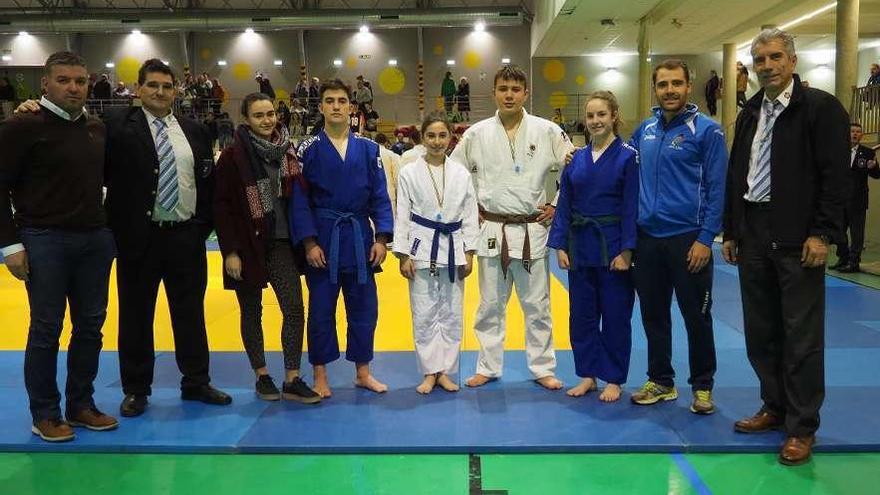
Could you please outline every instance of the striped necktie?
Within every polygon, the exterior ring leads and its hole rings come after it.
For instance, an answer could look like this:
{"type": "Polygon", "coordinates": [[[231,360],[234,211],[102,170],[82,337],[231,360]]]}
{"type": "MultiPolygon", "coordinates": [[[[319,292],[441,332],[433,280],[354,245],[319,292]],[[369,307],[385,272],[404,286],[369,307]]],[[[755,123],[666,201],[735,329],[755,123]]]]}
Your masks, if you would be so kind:
{"type": "Polygon", "coordinates": [[[752,200],[756,202],[766,201],[771,191],[771,155],[773,128],[780,109],[782,105],[778,100],[771,101],[763,101],[763,108],[765,119],[765,123],[759,143],[758,156],[751,193],[752,200]]]}
{"type": "Polygon", "coordinates": [[[171,211],[178,203],[178,189],[179,189],[176,165],[174,152],[167,131],[167,125],[165,121],[157,118],[152,122],[156,130],[156,147],[159,163],[158,198],[159,205],[167,211],[171,211]]]}

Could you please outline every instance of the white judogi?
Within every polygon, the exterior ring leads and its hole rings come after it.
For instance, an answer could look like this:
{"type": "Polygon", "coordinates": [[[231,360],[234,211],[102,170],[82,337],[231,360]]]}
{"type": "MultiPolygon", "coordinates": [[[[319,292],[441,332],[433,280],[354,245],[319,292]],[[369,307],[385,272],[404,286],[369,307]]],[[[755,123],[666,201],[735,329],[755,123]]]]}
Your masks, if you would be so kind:
{"type": "MultiPolygon", "coordinates": [[[[506,279],[501,269],[502,223],[483,221],[477,252],[481,302],[476,315],[475,331],[481,346],[476,373],[489,377],[498,377],[502,375],[506,312],[511,290],[514,285],[524,312],[526,328],[526,350],[529,369],[536,379],[553,375],[556,362],[552,342],[552,325],[549,300],[549,266],[546,260],[548,228],[538,223],[508,225],[505,229],[511,262],[506,279]],[[528,273],[521,262],[526,228],[529,232],[531,265],[528,273]]],[[[471,170],[479,205],[488,213],[526,215],[538,212],[538,206],[548,203],[545,190],[545,180],[552,167],[563,165],[565,154],[574,148],[567,136],[559,126],[549,121],[529,114],[523,110],[523,119],[513,141],[509,139],[498,115],[478,122],[467,130],[451,156],[471,170]]]]}
{"type": "Polygon", "coordinates": [[[478,213],[475,193],[468,169],[451,159],[445,161],[445,182],[441,168],[431,166],[433,177],[423,156],[415,161],[400,171],[397,190],[397,220],[395,224],[393,251],[414,260],[416,271],[415,278],[409,282],[411,307],[415,345],[419,366],[423,374],[444,373],[457,375],[463,326],[463,281],[459,279],[456,271],[455,282],[449,280],[448,269],[449,237],[440,235],[434,275],[430,271],[432,242],[436,231],[411,221],[412,214],[437,222],[449,223],[462,222],[461,228],[453,233],[453,248],[456,266],[466,264],[465,251],[475,251],[479,236],[478,213]],[[438,191],[444,202],[441,208],[437,197],[438,191]]]}
{"type": "Polygon", "coordinates": [[[425,155],[426,149],[424,145],[419,144],[404,152],[400,157],[400,161],[399,163],[401,168],[409,164],[414,162],[425,155]]]}
{"type": "MultiPolygon", "coordinates": [[[[387,191],[392,205],[396,205],[396,196],[397,178],[400,167],[400,156],[381,145],[379,147],[380,157],[382,161],[386,177],[387,191]]],[[[392,210],[394,213],[394,208],[392,210]]]]}

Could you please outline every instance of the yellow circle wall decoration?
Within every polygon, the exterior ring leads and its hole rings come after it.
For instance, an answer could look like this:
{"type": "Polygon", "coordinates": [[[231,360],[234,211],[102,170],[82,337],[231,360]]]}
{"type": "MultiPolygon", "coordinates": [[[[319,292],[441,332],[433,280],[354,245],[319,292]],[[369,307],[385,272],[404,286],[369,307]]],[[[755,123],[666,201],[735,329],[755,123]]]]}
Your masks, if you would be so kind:
{"type": "Polygon", "coordinates": [[[556,91],[551,93],[549,100],[550,107],[553,109],[560,108],[565,108],[568,103],[568,97],[564,92],[560,91],[556,91]]]}
{"type": "Polygon", "coordinates": [[[209,48],[202,48],[200,51],[200,58],[203,60],[210,60],[212,56],[212,50],[209,48]]]}
{"type": "Polygon", "coordinates": [[[546,62],[543,67],[543,77],[550,82],[560,82],[565,76],[566,69],[564,63],[557,59],[553,59],[546,62]]]}
{"type": "Polygon", "coordinates": [[[284,101],[285,103],[289,103],[290,95],[288,91],[284,89],[277,89],[275,90],[276,96],[276,100],[280,101],[284,101]]]}
{"type": "Polygon", "coordinates": [[[439,44],[438,44],[433,47],[433,53],[438,56],[443,55],[444,51],[444,49],[443,45],[439,44]]]}
{"type": "Polygon", "coordinates": [[[405,74],[401,70],[396,67],[386,67],[379,75],[378,81],[380,87],[385,94],[392,95],[398,94],[403,90],[406,81],[405,74]]]}
{"type": "Polygon", "coordinates": [[[576,78],[576,83],[579,85],[583,85],[586,83],[586,79],[584,75],[578,75],[576,78]]]}
{"type": "Polygon", "coordinates": [[[128,87],[133,88],[133,84],[137,82],[138,73],[141,63],[137,58],[126,56],[119,60],[116,65],[116,72],[119,80],[125,82],[128,87]]]}
{"type": "Polygon", "coordinates": [[[357,58],[353,56],[349,56],[346,60],[345,64],[347,68],[355,68],[357,65],[358,60],[357,58]]]}
{"type": "Polygon", "coordinates": [[[251,65],[244,62],[235,63],[232,67],[232,74],[235,79],[242,81],[249,80],[254,77],[254,71],[251,65]]]}
{"type": "Polygon", "coordinates": [[[466,68],[472,69],[476,69],[481,66],[482,61],[480,56],[476,51],[470,50],[464,54],[463,63],[466,68]]]}

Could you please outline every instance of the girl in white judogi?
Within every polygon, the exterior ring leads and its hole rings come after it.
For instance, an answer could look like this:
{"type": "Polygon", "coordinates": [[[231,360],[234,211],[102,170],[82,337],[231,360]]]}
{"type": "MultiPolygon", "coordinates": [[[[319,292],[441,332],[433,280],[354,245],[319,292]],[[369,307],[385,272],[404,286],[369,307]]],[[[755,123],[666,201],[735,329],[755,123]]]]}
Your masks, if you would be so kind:
{"type": "Polygon", "coordinates": [[[448,375],[458,373],[460,346],[463,328],[463,281],[472,271],[474,255],[479,237],[478,207],[470,173],[463,165],[448,158],[445,153],[452,134],[451,126],[443,114],[433,114],[424,121],[421,130],[425,154],[399,172],[397,192],[397,218],[394,235],[394,253],[400,259],[400,273],[409,280],[410,298],[416,354],[424,380],[417,388],[418,393],[427,394],[437,385],[450,392],[457,391],[459,387],[448,375]]]}

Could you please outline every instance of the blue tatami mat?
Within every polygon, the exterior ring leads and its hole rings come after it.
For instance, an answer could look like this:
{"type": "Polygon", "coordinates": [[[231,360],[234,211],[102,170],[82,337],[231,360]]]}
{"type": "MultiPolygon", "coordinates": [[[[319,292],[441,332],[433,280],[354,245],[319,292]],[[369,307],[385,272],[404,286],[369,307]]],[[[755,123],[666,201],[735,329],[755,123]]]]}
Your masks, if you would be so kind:
{"type": "MultiPolygon", "coordinates": [[[[648,407],[632,406],[626,398],[615,404],[600,404],[596,394],[577,399],[567,397],[563,391],[549,392],[530,381],[523,352],[507,352],[505,378],[478,389],[464,389],[455,395],[439,390],[425,397],[413,391],[419,380],[413,353],[378,353],[373,371],[392,388],[381,396],[354,387],[352,364],[340,360],[329,367],[334,397],[312,407],[291,402],[266,403],[255,398],[246,358],[237,352],[212,354],[213,383],[233,395],[235,403],[227,408],[179,401],[177,368],[172,354],[161,354],[157,361],[157,375],[149,412],[138,418],[123,418],[117,431],[99,433],[79,430],[76,441],[64,444],[46,444],[30,433],[25,388],[9,380],[10,376],[21,377],[22,352],[0,352],[0,371],[4,377],[0,391],[0,451],[223,453],[321,453],[650,452],[715,452],[776,451],[781,441],[780,434],[744,435],[733,433],[732,422],[759,408],[757,384],[748,369],[732,370],[748,366],[743,354],[719,351],[719,376],[715,392],[718,412],[711,416],[695,416],[688,411],[690,389],[680,386],[680,400],[648,407]]],[[[880,401],[880,387],[864,383],[880,374],[880,359],[858,359],[858,367],[838,365],[849,359],[845,353],[828,352],[831,368],[817,451],[880,451],[880,421],[873,412],[880,401]]],[[[97,407],[115,414],[122,395],[117,382],[116,353],[105,353],[96,386],[97,407]]],[[[643,350],[634,349],[629,392],[641,383],[646,364],[643,350]]],[[[570,351],[558,352],[559,376],[570,383],[575,381],[570,351]]],[[[467,376],[474,369],[475,352],[462,355],[462,376],[467,376]]],[[[269,354],[269,367],[281,368],[280,354],[269,354]]],[[[686,370],[685,355],[675,357],[676,369],[686,370]]]]}

